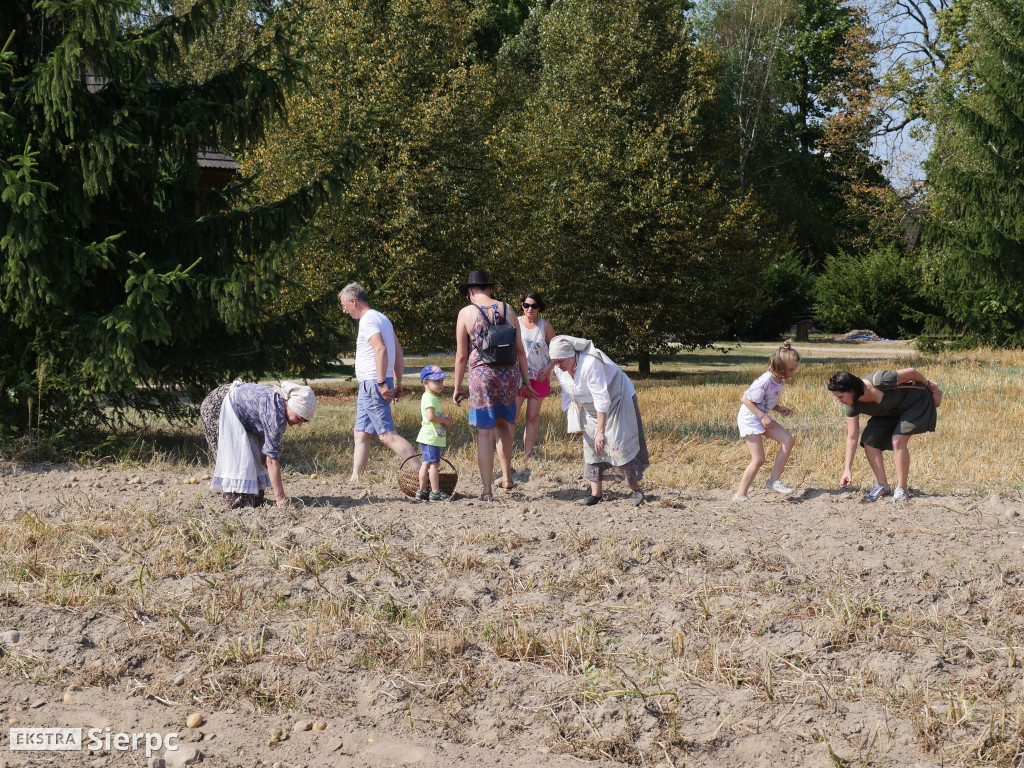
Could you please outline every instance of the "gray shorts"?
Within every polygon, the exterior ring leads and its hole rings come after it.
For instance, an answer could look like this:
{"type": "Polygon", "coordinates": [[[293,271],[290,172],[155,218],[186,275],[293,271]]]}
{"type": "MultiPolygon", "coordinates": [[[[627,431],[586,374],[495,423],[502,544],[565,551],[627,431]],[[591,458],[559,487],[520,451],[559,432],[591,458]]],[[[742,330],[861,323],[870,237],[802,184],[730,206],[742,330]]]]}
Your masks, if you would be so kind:
{"type": "MultiPolygon", "coordinates": [[[[390,402],[383,397],[375,381],[369,380],[359,382],[359,388],[356,413],[355,430],[377,435],[395,431],[390,402]]],[[[392,385],[392,378],[387,378],[389,389],[392,385]]]]}

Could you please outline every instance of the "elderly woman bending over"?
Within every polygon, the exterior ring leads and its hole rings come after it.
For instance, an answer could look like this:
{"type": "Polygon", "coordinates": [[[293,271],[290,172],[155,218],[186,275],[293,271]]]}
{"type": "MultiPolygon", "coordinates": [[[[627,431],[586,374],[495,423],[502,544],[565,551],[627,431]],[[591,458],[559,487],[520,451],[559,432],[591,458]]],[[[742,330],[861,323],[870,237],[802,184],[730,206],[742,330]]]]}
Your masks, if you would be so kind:
{"type": "Polygon", "coordinates": [[[318,405],[311,387],[285,382],[279,387],[237,381],[214,389],[203,401],[200,411],[204,433],[216,463],[211,489],[221,491],[226,508],[255,507],[264,504],[264,489],[272,486],[278,506],[288,506],[281,475],[282,438],[287,425],[298,426],[311,419],[318,405]]]}
{"type": "Polygon", "coordinates": [[[549,343],[549,352],[562,392],[562,406],[569,417],[571,431],[579,430],[583,435],[585,475],[591,484],[591,494],[580,503],[584,506],[590,506],[602,501],[602,480],[623,479],[632,490],[631,501],[634,506],[642,504],[645,496],[639,488],[643,473],[650,464],[635,388],[624,372],[589,340],[565,336],[555,336],[549,343]],[[578,407],[579,423],[575,426],[573,413],[578,407]]]}

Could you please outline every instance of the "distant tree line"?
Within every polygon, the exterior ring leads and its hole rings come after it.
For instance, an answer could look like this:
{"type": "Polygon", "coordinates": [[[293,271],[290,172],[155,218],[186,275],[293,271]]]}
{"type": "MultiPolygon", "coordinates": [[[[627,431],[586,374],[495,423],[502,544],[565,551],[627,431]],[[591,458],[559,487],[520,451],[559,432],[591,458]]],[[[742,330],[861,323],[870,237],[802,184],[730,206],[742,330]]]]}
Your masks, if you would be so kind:
{"type": "Polygon", "coordinates": [[[0,7],[0,337],[0,409],[7,434],[31,427],[73,428],[151,411],[180,416],[204,389],[231,377],[313,373],[334,357],[348,328],[333,301],[338,286],[359,279],[413,350],[450,349],[460,282],[469,268],[487,268],[509,300],[530,287],[544,292],[556,328],[595,338],[616,357],[648,367],[652,353],[729,338],[770,338],[786,331],[795,315],[812,311],[825,331],[867,327],[887,336],[919,332],[977,343],[1020,344],[1024,341],[1023,158],[1024,13],[1013,0],[958,0],[939,6],[920,48],[936,64],[912,67],[884,47],[878,11],[835,0],[707,0],[696,9],[684,0],[307,0],[11,0],[0,7]],[[931,145],[927,184],[909,193],[890,184],[871,148],[900,113],[924,128],[931,145]],[[199,188],[196,156],[213,147],[238,158],[242,172],[224,189],[199,188]]]}

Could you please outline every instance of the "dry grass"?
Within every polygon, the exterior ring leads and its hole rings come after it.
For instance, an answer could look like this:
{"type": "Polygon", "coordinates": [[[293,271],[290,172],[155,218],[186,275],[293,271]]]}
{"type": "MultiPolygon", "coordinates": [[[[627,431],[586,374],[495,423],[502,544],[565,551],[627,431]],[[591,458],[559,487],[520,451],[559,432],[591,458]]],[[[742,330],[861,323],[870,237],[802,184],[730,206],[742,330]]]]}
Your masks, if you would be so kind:
{"type": "MultiPolygon", "coordinates": [[[[1017,491],[1024,487],[1024,477],[1013,442],[1016,424],[1024,423],[1024,400],[1018,394],[1024,366],[1024,352],[983,350],[925,356],[904,348],[822,345],[799,346],[805,360],[795,378],[786,388],[782,402],[794,410],[793,416],[779,420],[797,437],[797,446],[786,473],[786,480],[801,487],[835,488],[842,470],[845,423],[841,408],[823,386],[828,377],[838,369],[866,373],[879,368],[916,367],[941,384],[945,394],[936,433],[913,439],[911,485],[936,493],[980,493],[1017,491]]],[[[636,386],[653,461],[647,479],[650,485],[697,491],[734,488],[750,456],[735,429],[741,392],[765,369],[772,346],[755,344],[724,354],[712,350],[660,359],[649,379],[630,372],[636,386]]],[[[308,429],[291,431],[290,465],[300,472],[327,471],[341,474],[349,467],[353,402],[326,406],[308,429]]],[[[535,467],[556,471],[579,465],[580,445],[564,433],[564,419],[554,396],[543,408],[535,467]]],[[[463,410],[452,409],[456,419],[447,456],[455,463],[464,482],[476,474],[475,436],[463,410]]],[[[394,408],[398,432],[414,437],[419,422],[417,389],[411,386],[413,392],[394,408]]],[[[377,445],[371,459],[372,481],[393,483],[394,457],[377,445]]],[[[874,481],[862,453],[855,464],[855,483],[868,488],[874,481]]],[[[770,464],[776,444],[767,440],[770,464]]]]}
{"type": "MultiPolygon", "coordinates": [[[[910,576],[902,593],[893,592],[889,571],[865,572],[841,562],[816,568],[796,561],[744,521],[721,518],[715,525],[742,528],[743,547],[711,550],[693,530],[611,532],[587,526],[562,529],[550,538],[479,522],[465,526],[376,519],[372,507],[304,510],[301,531],[285,512],[247,519],[183,500],[178,488],[160,502],[136,504],[63,492],[49,509],[31,509],[0,526],[0,620],[111,623],[105,642],[88,652],[55,640],[56,653],[15,647],[0,655],[0,676],[44,683],[116,686],[173,702],[248,702],[259,711],[330,708],[350,700],[351,677],[339,684],[331,675],[338,670],[373,681],[379,697],[419,729],[441,721],[446,738],[456,738],[484,706],[501,711],[502,740],[527,727],[544,733],[552,751],[641,765],[682,763],[695,754],[715,755],[730,718],[697,735],[680,724],[718,717],[699,707],[702,699],[741,700],[783,723],[796,706],[832,723],[841,706],[855,702],[884,712],[886,724],[841,733],[813,728],[809,735],[835,765],[869,765],[903,739],[888,719],[908,724],[915,744],[945,764],[985,764],[1017,768],[1024,744],[1020,576],[1015,563],[960,562],[910,576]]],[[[1010,430],[1024,418],[1017,391],[1024,353],[976,352],[891,359],[807,359],[783,400],[796,412],[786,422],[800,439],[786,478],[802,486],[834,487],[842,462],[843,416],[822,383],[832,371],[913,366],[940,382],[946,393],[937,434],[915,438],[912,483],[935,493],[1019,491],[1023,480],[1010,430]]],[[[636,379],[653,456],[650,485],[693,490],[734,487],[747,458],[733,427],[739,394],[763,370],[766,348],[735,365],[713,352],[690,356],[683,371],[670,360],[650,379],[636,379]]],[[[325,404],[313,424],[288,432],[287,469],[293,473],[348,474],[354,404],[343,399],[325,404]]],[[[579,468],[579,446],[566,436],[556,404],[547,403],[535,469],[561,474],[579,468]]],[[[200,466],[194,434],[172,450],[163,436],[137,449],[155,470],[200,466]]],[[[449,452],[469,486],[476,485],[471,431],[460,413],[449,452]]],[[[391,455],[375,447],[369,483],[394,486],[396,465],[391,455]]],[[[398,431],[411,436],[418,426],[417,397],[408,397],[395,408],[398,431]]],[[[861,457],[855,474],[865,484],[869,473],[861,457]]]]}
{"type": "MultiPolygon", "coordinates": [[[[401,530],[349,514],[299,544],[280,532],[208,509],[157,515],[152,508],[63,501],[58,512],[25,515],[0,532],[4,612],[123,618],[91,664],[80,664],[15,649],[0,658],[0,673],[48,684],[124,685],[143,694],[206,705],[247,699],[258,711],[332,706],[321,676],[343,668],[389,679],[384,695],[411,708],[414,696],[451,719],[465,718],[488,692],[504,691],[531,717],[549,721],[553,750],[641,765],[715,747],[715,739],[692,743],[679,732],[688,692],[726,689],[778,708],[813,703],[825,717],[842,702],[876,702],[891,716],[911,722],[921,747],[950,762],[1012,766],[1024,743],[1018,577],[1011,568],[923,574],[919,591],[954,597],[931,607],[885,597],[881,588],[840,570],[812,573],[761,547],[740,556],[711,555],[681,532],[653,540],[637,532],[622,536],[570,530],[551,541],[473,529],[456,535],[430,529],[401,530]],[[950,675],[874,662],[889,657],[910,661],[923,655],[943,658],[950,675]],[[494,674],[492,664],[466,663],[480,653],[516,667],[515,682],[494,674]],[[493,596],[484,605],[453,596],[453,583],[466,583],[493,596]],[[550,675],[562,683],[540,695],[532,682],[550,675]],[[554,602],[529,605],[519,601],[527,595],[548,595],[554,602]],[[672,626],[656,618],[655,607],[676,613],[672,626]],[[180,668],[190,672],[179,688],[168,682],[180,668]],[[988,647],[971,646],[970,635],[992,638],[988,647]],[[624,714],[617,720],[599,719],[609,707],[624,714]],[[794,632],[806,643],[786,648],[794,632]]],[[[894,736],[876,732],[853,751],[824,732],[816,737],[843,756],[838,764],[864,764],[894,736]]]]}
{"type": "MultiPolygon", "coordinates": [[[[945,394],[936,433],[918,437],[911,443],[912,463],[911,485],[936,493],[1003,493],[1024,489],[1024,475],[1016,458],[1015,426],[1024,422],[1024,402],[1018,390],[1024,368],[1023,351],[978,350],[925,356],[903,346],[810,344],[797,346],[805,359],[797,375],[784,391],[783,402],[794,410],[793,416],[779,420],[798,438],[786,475],[787,483],[810,488],[835,488],[842,470],[845,421],[840,407],[823,387],[829,375],[838,370],[866,373],[879,368],[916,367],[941,384],[945,394]]],[[[773,345],[759,344],[734,348],[727,354],[710,349],[658,359],[649,378],[627,370],[636,385],[652,458],[647,484],[681,490],[733,489],[750,457],[735,428],[741,392],[765,370],[773,345]]],[[[350,471],[355,403],[353,382],[317,384],[320,393],[329,393],[312,424],[287,432],[287,469],[299,473],[343,474],[350,471]]],[[[107,463],[203,467],[207,460],[200,430],[170,430],[164,427],[139,436],[117,456],[105,456],[107,463]]],[[[542,411],[535,467],[557,471],[578,467],[581,453],[578,441],[566,435],[556,389],[542,411]]],[[[475,431],[466,422],[466,409],[448,408],[455,419],[445,456],[456,465],[466,493],[476,487],[475,431]]],[[[411,440],[419,430],[419,386],[410,383],[405,397],[393,408],[396,429],[411,440]]],[[[394,485],[397,467],[394,456],[376,442],[370,456],[368,482],[394,485]]],[[[874,483],[862,453],[855,464],[855,483],[866,488],[874,483]]],[[[522,419],[517,426],[517,445],[521,446],[522,419]]],[[[776,445],[768,440],[769,465],[776,445]]]]}

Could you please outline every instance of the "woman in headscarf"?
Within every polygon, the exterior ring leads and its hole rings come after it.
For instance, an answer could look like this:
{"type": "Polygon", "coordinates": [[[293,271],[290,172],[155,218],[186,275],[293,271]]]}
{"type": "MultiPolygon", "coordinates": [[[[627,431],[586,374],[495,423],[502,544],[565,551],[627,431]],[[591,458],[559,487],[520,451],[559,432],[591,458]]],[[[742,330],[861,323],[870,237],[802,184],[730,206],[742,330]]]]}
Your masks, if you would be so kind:
{"type": "Polygon", "coordinates": [[[277,506],[287,506],[289,502],[284,490],[280,464],[283,434],[287,426],[300,426],[311,419],[317,407],[315,395],[310,387],[284,381],[280,387],[236,381],[213,390],[203,401],[200,411],[203,428],[212,456],[216,463],[211,489],[221,491],[226,508],[257,507],[264,503],[264,488],[273,487],[277,506]]]}
{"type": "Polygon", "coordinates": [[[582,432],[585,474],[591,485],[591,494],[580,503],[584,506],[592,506],[602,500],[602,484],[605,479],[623,479],[632,490],[630,498],[633,505],[638,506],[644,502],[644,495],[640,488],[640,482],[650,461],[634,386],[624,372],[589,340],[567,336],[556,336],[549,343],[549,352],[562,392],[562,406],[569,420],[570,430],[582,432]],[[574,424],[576,408],[579,416],[578,424],[574,424]]]}

